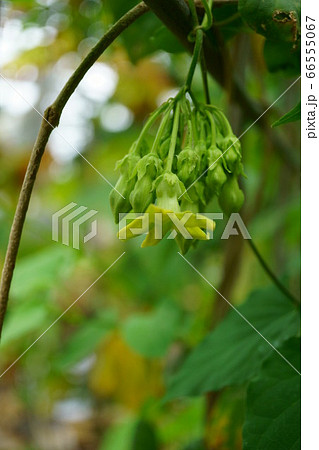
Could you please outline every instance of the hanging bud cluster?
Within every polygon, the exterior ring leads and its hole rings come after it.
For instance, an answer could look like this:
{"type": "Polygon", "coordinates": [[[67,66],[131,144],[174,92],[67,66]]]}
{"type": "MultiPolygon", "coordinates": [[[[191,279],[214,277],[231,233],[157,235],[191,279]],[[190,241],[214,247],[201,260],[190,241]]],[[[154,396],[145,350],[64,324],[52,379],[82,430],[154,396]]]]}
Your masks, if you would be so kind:
{"type": "MultiPolygon", "coordinates": [[[[154,112],[146,123],[139,137],[125,157],[117,163],[120,176],[110,196],[111,207],[117,224],[119,220],[119,214],[131,212],[140,213],[147,212],[150,206],[165,213],[169,212],[180,213],[189,212],[194,213],[203,212],[215,195],[218,199],[221,208],[227,215],[239,211],[244,201],[244,195],[238,184],[238,177],[243,174],[242,158],[240,142],[233,133],[230,125],[224,114],[216,107],[196,103],[192,105],[182,90],[175,99],[171,99],[154,112]],[[159,123],[156,135],[151,140],[149,131],[154,123],[159,123]]],[[[213,222],[205,226],[196,227],[194,220],[190,231],[194,239],[205,239],[203,229],[214,228],[213,222]]],[[[187,242],[180,236],[176,236],[177,243],[184,253],[192,242],[187,242]]],[[[152,245],[159,242],[153,242],[147,245],[152,245]]]]}

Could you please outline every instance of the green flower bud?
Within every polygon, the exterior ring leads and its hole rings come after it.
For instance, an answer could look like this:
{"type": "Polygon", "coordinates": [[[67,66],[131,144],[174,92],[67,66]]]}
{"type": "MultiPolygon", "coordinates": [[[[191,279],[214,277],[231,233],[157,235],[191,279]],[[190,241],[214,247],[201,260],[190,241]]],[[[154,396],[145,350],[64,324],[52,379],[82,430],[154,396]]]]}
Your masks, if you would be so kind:
{"type": "Polygon", "coordinates": [[[214,145],[210,147],[207,152],[207,161],[209,170],[214,169],[217,165],[222,163],[222,151],[215,145],[214,145]]]}
{"type": "Polygon", "coordinates": [[[112,212],[114,217],[115,223],[119,223],[119,213],[128,213],[132,208],[129,199],[130,194],[134,187],[135,182],[135,178],[129,179],[123,175],[121,175],[116,184],[114,189],[111,191],[109,199],[110,199],[110,204],[112,212]],[[122,196],[119,194],[121,192],[122,196]]]}
{"type": "Polygon", "coordinates": [[[222,151],[215,146],[213,146],[208,150],[207,155],[208,165],[208,169],[206,177],[206,197],[207,201],[211,201],[210,200],[214,194],[219,195],[221,188],[226,181],[227,180],[227,176],[223,169],[222,164],[222,151]]]}
{"type": "Polygon", "coordinates": [[[195,148],[195,150],[199,156],[200,160],[200,165],[199,169],[200,173],[203,173],[205,171],[207,163],[207,151],[206,142],[202,139],[200,139],[196,145],[195,148]]]}
{"type": "Polygon", "coordinates": [[[148,154],[139,160],[136,169],[138,179],[130,196],[130,202],[133,208],[134,212],[139,213],[144,212],[151,203],[154,202],[153,181],[162,171],[162,162],[158,156],[154,154],[148,154]]]}
{"type": "Polygon", "coordinates": [[[179,178],[186,186],[189,185],[195,181],[199,174],[200,166],[200,158],[198,154],[190,147],[186,147],[181,151],[177,157],[177,174],[179,178]]]}
{"type": "Polygon", "coordinates": [[[216,166],[215,166],[207,172],[206,183],[206,185],[208,189],[208,193],[210,194],[214,194],[219,195],[222,187],[227,180],[227,176],[221,164],[216,164],[216,166]]]}
{"type": "Polygon", "coordinates": [[[146,172],[153,181],[162,171],[162,162],[161,160],[157,155],[153,154],[149,154],[144,156],[144,157],[140,159],[137,165],[137,171],[138,179],[139,179],[143,178],[146,172]]]}
{"type": "Polygon", "coordinates": [[[219,195],[221,189],[224,184],[227,180],[227,176],[221,164],[218,164],[214,169],[209,171],[207,175],[207,183],[211,188],[213,193],[217,195],[219,195]]]}
{"type": "Polygon", "coordinates": [[[233,173],[236,168],[237,162],[241,160],[241,145],[239,141],[236,136],[232,135],[233,136],[228,136],[222,139],[218,143],[218,145],[221,150],[223,154],[223,160],[225,168],[228,172],[233,173]]]}
{"type": "Polygon", "coordinates": [[[171,172],[166,172],[158,178],[155,182],[157,205],[161,208],[170,210],[175,212],[179,212],[180,208],[178,198],[186,190],[183,184],[176,175],[171,172]]]}
{"type": "Polygon", "coordinates": [[[219,198],[219,203],[223,211],[228,215],[234,212],[239,212],[244,202],[244,193],[239,187],[237,179],[235,175],[231,175],[223,186],[219,198]]]}
{"type": "Polygon", "coordinates": [[[137,180],[133,190],[132,191],[129,198],[134,212],[139,213],[143,213],[147,208],[154,200],[154,194],[152,186],[153,184],[153,179],[149,174],[145,173],[142,177],[137,180]]]}
{"type": "Polygon", "coordinates": [[[196,213],[200,211],[203,211],[206,201],[204,196],[204,192],[205,188],[203,181],[197,181],[187,192],[187,194],[184,194],[181,198],[181,211],[190,211],[196,213]]]}
{"type": "Polygon", "coordinates": [[[137,154],[133,153],[127,153],[129,154],[125,155],[123,159],[119,160],[116,164],[115,170],[119,170],[120,174],[125,177],[127,178],[131,178],[134,173],[135,176],[135,170],[140,159],[140,158],[137,154]]]}
{"type": "MultiPolygon", "coordinates": [[[[118,161],[116,165],[116,169],[119,169],[120,174],[121,174],[115,186],[115,189],[112,189],[110,196],[110,204],[112,212],[114,217],[115,223],[119,223],[119,214],[129,212],[132,208],[129,199],[130,194],[134,187],[136,180],[136,174],[135,172],[136,166],[140,158],[135,153],[131,152],[125,156],[122,160],[118,161]]],[[[133,144],[130,151],[133,149],[135,144],[133,144]]]]}

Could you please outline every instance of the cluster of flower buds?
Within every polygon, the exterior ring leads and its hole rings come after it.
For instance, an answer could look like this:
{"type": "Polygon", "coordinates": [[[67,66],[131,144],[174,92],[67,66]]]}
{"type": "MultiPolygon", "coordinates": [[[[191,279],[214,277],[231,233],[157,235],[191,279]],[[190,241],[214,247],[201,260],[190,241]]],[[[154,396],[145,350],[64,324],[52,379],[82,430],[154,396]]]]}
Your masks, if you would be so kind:
{"type": "MultiPolygon", "coordinates": [[[[240,142],[233,133],[230,125],[224,114],[216,107],[195,102],[191,103],[183,91],[174,98],[170,99],[151,115],[137,140],[132,146],[129,152],[117,165],[121,175],[110,195],[110,201],[116,224],[119,220],[119,215],[131,212],[140,213],[150,213],[153,218],[155,212],[161,212],[165,217],[163,234],[175,229],[175,239],[184,254],[195,240],[208,240],[207,230],[214,230],[215,223],[197,213],[203,212],[214,196],[218,197],[219,204],[224,213],[229,215],[240,210],[244,201],[244,195],[238,184],[238,177],[243,174],[242,158],[240,142]],[[185,225],[192,239],[187,239],[179,233],[178,227],[170,220],[166,220],[168,214],[173,212],[181,217],[188,212],[188,220],[185,225]],[[152,138],[150,131],[155,123],[159,123],[156,134],[152,138]]],[[[154,237],[154,223],[151,223],[149,232],[142,246],[156,244],[161,240],[154,237]]],[[[137,235],[130,232],[137,223],[138,219],[127,226],[128,238],[137,235]]]]}

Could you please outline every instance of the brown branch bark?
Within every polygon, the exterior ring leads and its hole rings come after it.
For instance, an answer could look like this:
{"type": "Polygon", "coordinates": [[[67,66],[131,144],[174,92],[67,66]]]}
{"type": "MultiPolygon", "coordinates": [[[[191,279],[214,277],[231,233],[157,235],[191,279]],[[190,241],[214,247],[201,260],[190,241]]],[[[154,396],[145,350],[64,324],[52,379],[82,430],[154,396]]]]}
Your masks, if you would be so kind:
{"type": "Polygon", "coordinates": [[[64,107],[84,76],[94,63],[119,35],[131,24],[149,9],[145,3],[141,2],[129,11],[113,25],[105,35],[100,40],[83,60],[69,79],[52,105],[47,108],[44,115],[37,138],[32,151],[22,186],[19,197],[10,233],[8,245],[3,268],[0,287],[0,337],[2,332],[3,322],[7,308],[9,293],[20,242],[24,223],[36,177],[45,148],[51,133],[56,126],[57,128],[64,107]]]}

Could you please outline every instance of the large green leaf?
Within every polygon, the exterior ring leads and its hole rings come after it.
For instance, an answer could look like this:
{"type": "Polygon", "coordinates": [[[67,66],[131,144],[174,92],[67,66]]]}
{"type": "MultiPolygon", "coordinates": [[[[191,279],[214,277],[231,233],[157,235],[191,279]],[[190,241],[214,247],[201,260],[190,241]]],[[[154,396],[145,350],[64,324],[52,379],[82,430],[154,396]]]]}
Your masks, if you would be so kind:
{"type": "Polygon", "coordinates": [[[159,357],[164,355],[173,339],[177,333],[180,315],[179,311],[175,305],[171,302],[163,302],[153,313],[135,315],[128,318],[123,324],[122,333],[125,340],[132,349],[144,356],[149,357],[159,357]]]}
{"type": "MultiPolygon", "coordinates": [[[[185,396],[199,395],[205,392],[216,390],[229,385],[237,385],[250,379],[256,375],[262,363],[274,350],[236,311],[231,311],[221,324],[205,338],[203,342],[199,344],[186,360],[179,371],[172,378],[168,387],[167,399],[185,396]]],[[[297,310],[286,297],[274,288],[271,288],[254,292],[244,304],[237,309],[270,343],[276,347],[289,338],[295,335],[299,329],[299,314],[297,310]]],[[[225,301],[220,297],[217,301],[225,301]]]]}
{"type": "MultiPolygon", "coordinates": [[[[246,420],[243,431],[243,446],[244,450],[272,450],[276,449],[285,450],[300,450],[300,375],[288,365],[274,352],[264,364],[258,380],[253,382],[249,385],[247,397],[247,411],[246,420]]],[[[300,369],[300,339],[294,338],[284,343],[280,350],[299,371],[300,369]]]]}
{"type": "Polygon", "coordinates": [[[300,0],[265,0],[261,1],[251,0],[239,0],[238,5],[240,14],[247,23],[252,28],[257,32],[272,40],[296,43],[300,36],[300,0]]]}

